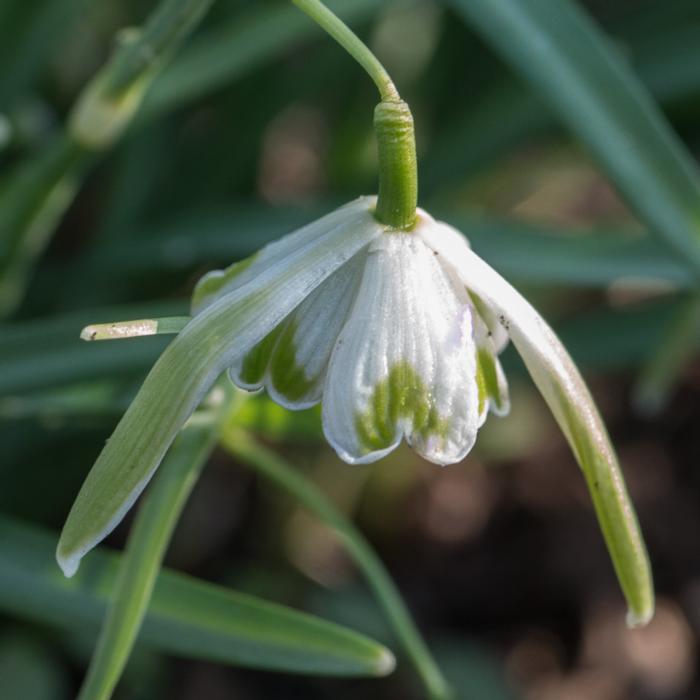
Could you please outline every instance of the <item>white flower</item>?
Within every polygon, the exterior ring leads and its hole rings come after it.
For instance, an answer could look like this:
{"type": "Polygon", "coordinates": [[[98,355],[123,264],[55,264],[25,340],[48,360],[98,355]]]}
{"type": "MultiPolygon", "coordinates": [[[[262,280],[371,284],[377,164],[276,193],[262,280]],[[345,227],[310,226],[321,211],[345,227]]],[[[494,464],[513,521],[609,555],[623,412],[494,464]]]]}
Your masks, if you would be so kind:
{"type": "Polygon", "coordinates": [[[265,387],[276,401],[290,408],[304,408],[322,402],[324,434],[343,460],[353,463],[372,462],[392,451],[403,438],[422,456],[441,465],[459,461],[470,451],[489,410],[504,415],[509,407],[507,385],[497,355],[511,338],[569,442],[586,479],[608,548],[629,605],[629,624],[644,624],[653,614],[653,587],[644,545],[613,448],[587,388],[557,337],[529,303],[470,249],[463,235],[421,210],[411,231],[397,231],[380,224],[373,214],[376,198],[365,196],[266,247],[247,260],[203,277],[193,296],[193,318],[159,358],[86,479],[62,533],[56,557],[67,575],[74,573],[82,556],[114,528],[151,478],[176,434],[220,374],[228,369],[235,383],[250,390],[265,387]]]}
{"type": "Polygon", "coordinates": [[[437,249],[449,240],[469,251],[465,238],[419,209],[417,226],[409,233],[390,230],[373,220],[374,198],[363,198],[282,241],[269,246],[251,261],[205,276],[195,292],[193,310],[196,314],[235,289],[242,288],[274,260],[283,260],[291,246],[306,245],[309,239],[318,240],[338,229],[365,226],[374,231],[369,241],[337,269],[258,343],[238,359],[229,372],[236,385],[252,391],[264,387],[277,402],[291,409],[306,408],[322,401],[324,434],[343,460],[354,464],[376,461],[395,448],[403,438],[426,459],[442,465],[462,460],[472,447],[489,409],[502,415],[508,412],[507,386],[497,355],[508,339],[492,310],[462,281],[457,270],[437,249]]]}

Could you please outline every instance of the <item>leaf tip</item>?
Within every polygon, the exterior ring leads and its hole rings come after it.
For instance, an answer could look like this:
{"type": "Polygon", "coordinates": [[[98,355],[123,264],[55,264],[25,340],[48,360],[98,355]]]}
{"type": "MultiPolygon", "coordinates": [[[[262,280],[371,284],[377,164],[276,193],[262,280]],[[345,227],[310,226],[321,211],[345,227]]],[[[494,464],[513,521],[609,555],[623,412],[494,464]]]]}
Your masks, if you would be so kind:
{"type": "Polygon", "coordinates": [[[378,655],[375,668],[377,676],[386,676],[393,672],[396,666],[396,660],[394,654],[389,649],[383,648],[378,655]]]}
{"type": "Polygon", "coordinates": [[[629,629],[641,628],[645,626],[650,622],[654,615],[654,605],[651,604],[641,610],[636,611],[631,608],[628,611],[626,617],[626,624],[629,629]]]}

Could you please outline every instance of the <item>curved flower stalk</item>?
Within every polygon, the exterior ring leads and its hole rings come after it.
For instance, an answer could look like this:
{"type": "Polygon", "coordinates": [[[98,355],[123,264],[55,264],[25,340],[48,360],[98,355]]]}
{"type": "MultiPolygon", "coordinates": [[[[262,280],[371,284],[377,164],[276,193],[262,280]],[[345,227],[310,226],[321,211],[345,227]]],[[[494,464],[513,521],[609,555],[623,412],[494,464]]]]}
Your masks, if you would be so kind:
{"type": "Polygon", "coordinates": [[[379,148],[380,184],[378,197],[363,197],[268,246],[249,259],[204,276],[193,293],[193,317],[159,359],[91,471],[71,511],[58,547],[58,560],[67,576],[75,572],[82,556],[118,523],[152,476],[173,439],[217,377],[226,369],[235,383],[251,391],[265,387],[277,402],[294,410],[321,403],[325,437],[345,462],[370,463],[388,454],[404,439],[425,459],[443,465],[459,462],[468,454],[489,411],[504,416],[509,409],[508,386],[497,356],[511,338],[563,431],[586,478],[606,542],[629,607],[629,625],[645,624],[652,616],[654,604],[650,568],[636,517],[613,449],[595,405],[574,364],[551,329],[526,300],[470,249],[465,237],[416,207],[417,179],[412,116],[383,69],[349,30],[341,31],[317,0],[295,0],[366,66],[384,96],[374,115],[379,148]]]}

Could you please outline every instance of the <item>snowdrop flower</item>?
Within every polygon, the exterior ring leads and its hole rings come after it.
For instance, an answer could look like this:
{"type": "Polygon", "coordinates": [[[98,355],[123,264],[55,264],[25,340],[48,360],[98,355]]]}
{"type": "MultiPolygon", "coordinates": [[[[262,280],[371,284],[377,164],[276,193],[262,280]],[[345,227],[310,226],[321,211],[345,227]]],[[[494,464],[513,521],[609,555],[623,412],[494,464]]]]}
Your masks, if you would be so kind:
{"type": "Polygon", "coordinates": [[[375,219],[376,197],[363,197],[266,247],[251,258],[205,276],[195,288],[192,319],[157,362],[87,478],[64,531],[57,556],[67,575],[74,573],[81,557],[116,525],[146,485],[175,435],[215,380],[227,368],[236,384],[249,390],[265,387],[276,401],[293,410],[321,403],[325,436],[343,460],[352,463],[372,462],[386,455],[404,439],[423,457],[440,465],[458,462],[468,454],[489,411],[503,416],[509,408],[508,388],[497,354],[512,340],[565,434],[586,477],[603,530],[631,604],[630,623],[645,623],[652,611],[648,590],[636,601],[633,581],[648,575],[646,555],[617,461],[599,414],[575,366],[554,333],[530,304],[505,280],[473,252],[462,234],[419,209],[411,231],[397,231],[375,219]]]}
{"type": "Polygon", "coordinates": [[[472,251],[463,235],[418,208],[415,145],[412,116],[383,69],[351,33],[315,0],[294,0],[320,22],[363,64],[380,88],[382,100],[375,111],[379,161],[379,196],[363,197],[262,249],[251,258],[205,276],[194,291],[192,318],[159,358],[89,474],[67,519],[56,556],[66,575],[74,574],[82,557],[114,528],[145,487],[176,435],[219,376],[226,370],[239,386],[253,390],[265,387],[280,404],[298,410],[321,402],[325,437],[344,461],[366,464],[382,458],[404,439],[425,459],[446,466],[467,456],[489,411],[502,416],[509,411],[508,388],[497,355],[511,339],[567,439],[584,474],[618,578],[629,605],[629,624],[645,624],[653,613],[653,588],[645,548],[617,460],[595,405],[574,364],[546,322],[517,291],[472,251]]]}
{"type": "Polygon", "coordinates": [[[503,416],[509,409],[507,384],[497,356],[508,340],[503,314],[481,298],[473,285],[469,286],[470,260],[461,269],[450,262],[456,254],[474,257],[462,235],[419,210],[415,226],[410,232],[396,231],[380,224],[373,215],[376,198],[365,196],[264,250],[252,260],[206,275],[195,290],[193,314],[202,313],[218,300],[242,288],[271,265],[285,266],[293,249],[319,244],[331,235],[348,238],[362,230],[368,238],[362,247],[334,270],[270,332],[235,361],[229,372],[236,385],[252,391],[264,387],[276,401],[289,409],[303,409],[322,402],[324,433],[341,458],[350,463],[365,463],[379,460],[405,439],[423,458],[441,465],[461,461],[471,449],[489,410],[503,416]]]}

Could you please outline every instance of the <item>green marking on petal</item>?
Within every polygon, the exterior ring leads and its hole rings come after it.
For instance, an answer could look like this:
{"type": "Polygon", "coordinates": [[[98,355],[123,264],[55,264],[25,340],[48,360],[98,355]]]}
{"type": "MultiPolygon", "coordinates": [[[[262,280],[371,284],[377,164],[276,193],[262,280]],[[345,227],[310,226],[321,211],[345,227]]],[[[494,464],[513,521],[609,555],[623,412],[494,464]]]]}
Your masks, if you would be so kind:
{"type": "Polygon", "coordinates": [[[276,327],[256,345],[244,356],[239,376],[241,381],[245,384],[250,385],[262,384],[271,357],[285,324],[283,322],[276,327]]]}
{"type": "Polygon", "coordinates": [[[390,446],[395,440],[397,424],[402,418],[412,421],[412,432],[420,435],[424,440],[430,437],[446,438],[450,427],[449,419],[441,417],[432,404],[430,392],[416,371],[406,362],[398,362],[390,371],[387,377],[379,381],[374,389],[367,410],[363,413],[358,411],[355,416],[355,427],[360,445],[367,452],[384,449],[390,446]]]}
{"type": "Polygon", "coordinates": [[[483,415],[485,409],[485,405],[488,397],[485,375],[477,356],[476,377],[478,393],[478,410],[479,416],[483,415]]]}
{"type": "MultiPolygon", "coordinates": [[[[496,360],[493,354],[486,348],[479,348],[477,354],[477,382],[479,382],[479,374],[484,384],[485,393],[488,398],[493,401],[497,409],[501,410],[503,407],[503,398],[500,390],[496,365],[496,360]]],[[[480,410],[481,408],[481,386],[480,388],[480,410]]]]}
{"type": "Polygon", "coordinates": [[[296,363],[297,351],[294,341],[298,325],[295,321],[290,321],[285,327],[275,348],[270,368],[270,374],[273,387],[281,396],[290,401],[297,401],[310,393],[314,385],[316,378],[307,378],[304,368],[296,363]]]}
{"type": "Polygon", "coordinates": [[[260,252],[258,251],[252,255],[227,267],[223,272],[206,273],[197,283],[194,289],[191,302],[192,309],[196,309],[202,305],[206,299],[214,296],[225,286],[245,271],[255,260],[260,252]]]}

